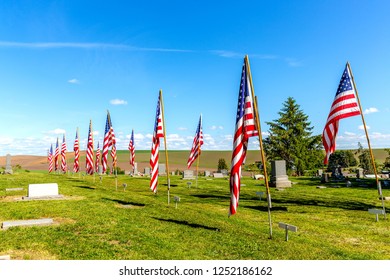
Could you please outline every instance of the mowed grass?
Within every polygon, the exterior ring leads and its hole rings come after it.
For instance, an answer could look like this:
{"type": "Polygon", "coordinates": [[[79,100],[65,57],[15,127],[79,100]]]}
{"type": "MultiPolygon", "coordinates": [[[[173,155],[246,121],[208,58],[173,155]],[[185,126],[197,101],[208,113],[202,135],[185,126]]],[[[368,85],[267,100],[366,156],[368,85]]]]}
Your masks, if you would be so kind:
{"type": "MultiPolygon", "coordinates": [[[[240,202],[237,215],[228,217],[229,199],[229,181],[225,179],[207,179],[200,176],[197,188],[194,181],[189,189],[186,182],[178,176],[171,176],[171,201],[168,206],[166,177],[160,176],[157,196],[149,190],[149,178],[144,177],[134,178],[126,175],[118,176],[118,189],[113,176],[105,176],[101,182],[98,176],[60,175],[32,172],[21,172],[17,174],[0,176],[0,222],[12,220],[48,218],[54,219],[55,224],[51,226],[16,227],[0,231],[0,255],[10,254],[12,259],[104,260],[232,260],[255,259],[283,260],[352,259],[390,259],[390,222],[381,216],[379,222],[375,222],[375,216],[366,212],[370,208],[382,208],[376,189],[370,180],[365,187],[357,183],[348,188],[341,182],[339,188],[317,189],[320,179],[308,178],[293,178],[294,186],[284,191],[271,190],[273,208],[271,212],[273,237],[269,240],[269,224],[266,200],[256,197],[256,191],[265,191],[264,182],[246,178],[242,179],[240,202]],[[28,184],[58,182],[60,194],[65,196],[64,200],[26,201],[19,199],[27,193],[28,184]],[[289,232],[289,242],[285,242],[285,232],[278,227],[278,221],[298,226],[298,232],[289,232]],[[6,191],[6,188],[24,187],[23,191],[6,191]],[[181,197],[176,209],[174,196],[181,197]]],[[[384,188],[384,195],[390,196],[390,190],[384,188]]],[[[385,204],[389,212],[389,201],[385,204]]]]}

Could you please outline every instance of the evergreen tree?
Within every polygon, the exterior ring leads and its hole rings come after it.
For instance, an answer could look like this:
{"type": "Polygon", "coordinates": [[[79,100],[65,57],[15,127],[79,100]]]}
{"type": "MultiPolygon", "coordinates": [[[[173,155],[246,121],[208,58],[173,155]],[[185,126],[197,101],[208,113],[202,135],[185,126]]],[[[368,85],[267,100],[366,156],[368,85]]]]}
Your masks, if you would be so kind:
{"type": "Polygon", "coordinates": [[[218,171],[225,170],[227,170],[228,169],[225,159],[221,158],[218,160],[218,171]]]}
{"type": "Polygon", "coordinates": [[[374,169],[372,163],[370,155],[369,150],[363,148],[363,147],[359,141],[358,143],[358,148],[357,152],[359,161],[359,167],[363,168],[365,174],[370,174],[374,173],[374,169]]]}
{"type": "Polygon", "coordinates": [[[338,150],[336,151],[330,155],[329,160],[328,167],[328,171],[332,171],[333,170],[339,166],[343,168],[357,165],[357,160],[356,160],[352,151],[348,150],[338,150]]]}
{"type": "Polygon", "coordinates": [[[270,126],[269,131],[270,135],[264,140],[264,148],[268,159],[273,160],[278,160],[282,159],[286,161],[286,166],[289,171],[295,170],[297,175],[303,175],[304,170],[308,170],[324,166],[323,165],[323,161],[324,155],[322,149],[321,135],[312,136],[312,132],[313,128],[308,120],[308,116],[300,109],[294,98],[290,97],[284,103],[280,112],[278,113],[280,117],[272,122],[266,122],[270,126]]]}
{"type": "Polygon", "coordinates": [[[390,149],[385,149],[388,154],[388,155],[385,160],[384,164],[384,168],[389,169],[390,169],[390,149]]]}

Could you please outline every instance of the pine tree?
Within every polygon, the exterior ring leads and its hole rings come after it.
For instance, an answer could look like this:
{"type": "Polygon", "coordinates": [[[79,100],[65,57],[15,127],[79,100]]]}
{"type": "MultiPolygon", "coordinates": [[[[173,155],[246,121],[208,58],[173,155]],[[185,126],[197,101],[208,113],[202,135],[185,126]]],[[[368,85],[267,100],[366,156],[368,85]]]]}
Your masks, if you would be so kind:
{"type": "Polygon", "coordinates": [[[280,117],[272,122],[268,122],[270,135],[264,140],[264,147],[268,160],[279,160],[281,159],[286,161],[287,170],[291,171],[295,171],[298,176],[303,175],[304,171],[324,166],[322,164],[324,155],[322,149],[321,135],[312,136],[312,132],[313,128],[308,120],[308,116],[300,109],[294,98],[290,97],[283,104],[283,108],[278,113],[280,117]]]}

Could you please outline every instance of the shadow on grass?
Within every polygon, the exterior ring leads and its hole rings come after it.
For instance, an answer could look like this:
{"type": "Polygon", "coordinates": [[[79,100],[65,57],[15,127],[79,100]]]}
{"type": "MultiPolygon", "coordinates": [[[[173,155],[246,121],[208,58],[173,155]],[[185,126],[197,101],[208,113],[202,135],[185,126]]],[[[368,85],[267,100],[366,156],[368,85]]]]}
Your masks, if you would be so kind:
{"type": "Polygon", "coordinates": [[[85,186],[76,186],[74,187],[80,188],[93,190],[97,189],[95,187],[85,186]]]}
{"type": "Polygon", "coordinates": [[[221,195],[205,194],[195,194],[191,195],[191,196],[204,199],[230,199],[230,195],[221,195]]]}
{"type": "Polygon", "coordinates": [[[128,205],[142,207],[146,206],[146,204],[140,203],[130,202],[122,200],[115,199],[103,198],[101,199],[104,200],[110,201],[123,205],[128,205]]]}
{"type": "Polygon", "coordinates": [[[165,222],[175,223],[175,224],[188,226],[192,228],[199,228],[214,231],[220,231],[220,229],[218,228],[205,226],[200,224],[190,223],[186,221],[175,220],[173,219],[169,219],[155,218],[154,216],[154,219],[165,222]]]}
{"type": "MultiPolygon", "coordinates": [[[[252,209],[255,210],[264,212],[268,212],[268,207],[266,206],[244,206],[244,208],[252,209]]],[[[271,209],[271,211],[281,211],[288,212],[288,208],[284,206],[273,206],[271,209]]]]}

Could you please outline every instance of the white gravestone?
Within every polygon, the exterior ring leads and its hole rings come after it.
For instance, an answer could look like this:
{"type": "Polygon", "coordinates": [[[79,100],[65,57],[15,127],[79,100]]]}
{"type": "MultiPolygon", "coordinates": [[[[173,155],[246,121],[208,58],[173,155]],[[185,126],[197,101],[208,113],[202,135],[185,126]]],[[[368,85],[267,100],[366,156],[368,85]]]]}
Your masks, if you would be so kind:
{"type": "Polygon", "coordinates": [[[185,170],[183,173],[183,178],[181,178],[185,180],[186,179],[194,179],[194,174],[193,170],[185,170]]]}
{"type": "Polygon", "coordinates": [[[43,184],[29,184],[28,191],[28,198],[50,197],[59,197],[58,187],[58,183],[47,183],[43,184]]]}

